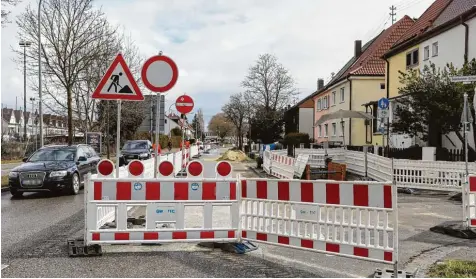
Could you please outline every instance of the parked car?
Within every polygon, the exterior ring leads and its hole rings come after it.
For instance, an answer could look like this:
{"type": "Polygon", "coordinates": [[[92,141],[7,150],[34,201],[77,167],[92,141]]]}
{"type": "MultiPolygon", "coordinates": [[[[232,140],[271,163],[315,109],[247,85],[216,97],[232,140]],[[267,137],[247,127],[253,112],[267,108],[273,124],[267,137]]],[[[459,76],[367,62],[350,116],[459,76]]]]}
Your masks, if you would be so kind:
{"type": "Polygon", "coordinates": [[[151,158],[153,153],[152,143],[148,140],[132,140],[126,142],[123,147],[120,154],[120,166],[128,164],[131,160],[146,160],[151,158]]]}
{"type": "Polygon", "coordinates": [[[24,192],[64,192],[75,195],[79,193],[81,185],[84,181],[85,177],[88,173],[96,173],[96,168],[100,158],[91,146],[83,144],[69,146],[65,145],[55,145],[42,147],[35,152],[28,158],[23,159],[24,163],[19,166],[14,168],[9,174],[9,189],[11,194],[15,197],[22,196],[24,192]]]}

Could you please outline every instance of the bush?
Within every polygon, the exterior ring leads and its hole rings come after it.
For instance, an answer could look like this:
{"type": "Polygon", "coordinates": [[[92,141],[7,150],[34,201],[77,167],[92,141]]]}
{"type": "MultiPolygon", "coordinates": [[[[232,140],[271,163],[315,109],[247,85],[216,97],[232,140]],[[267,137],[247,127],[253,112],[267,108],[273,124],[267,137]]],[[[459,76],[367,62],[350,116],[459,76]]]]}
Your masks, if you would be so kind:
{"type": "Polygon", "coordinates": [[[311,143],[309,134],[303,133],[288,133],[284,138],[283,143],[289,146],[290,145],[295,147],[299,147],[300,144],[307,144],[311,143]]]}

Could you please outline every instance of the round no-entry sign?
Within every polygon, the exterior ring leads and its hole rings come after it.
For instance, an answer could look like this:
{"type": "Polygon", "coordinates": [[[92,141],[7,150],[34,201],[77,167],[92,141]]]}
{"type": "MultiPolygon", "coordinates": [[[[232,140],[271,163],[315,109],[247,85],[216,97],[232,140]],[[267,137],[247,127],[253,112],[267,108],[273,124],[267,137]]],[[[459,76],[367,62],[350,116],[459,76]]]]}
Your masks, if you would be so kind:
{"type": "Polygon", "coordinates": [[[147,60],[142,68],[141,75],[143,81],[145,86],[152,91],[161,93],[165,92],[169,90],[176,84],[178,77],[178,69],[174,61],[170,58],[166,56],[161,55],[157,55],[152,57],[147,60]]]}
{"type": "Polygon", "coordinates": [[[181,95],[183,96],[179,96],[176,101],[175,104],[177,111],[183,114],[185,114],[189,113],[193,110],[194,106],[194,104],[193,100],[190,96],[186,95],[181,95]]]}

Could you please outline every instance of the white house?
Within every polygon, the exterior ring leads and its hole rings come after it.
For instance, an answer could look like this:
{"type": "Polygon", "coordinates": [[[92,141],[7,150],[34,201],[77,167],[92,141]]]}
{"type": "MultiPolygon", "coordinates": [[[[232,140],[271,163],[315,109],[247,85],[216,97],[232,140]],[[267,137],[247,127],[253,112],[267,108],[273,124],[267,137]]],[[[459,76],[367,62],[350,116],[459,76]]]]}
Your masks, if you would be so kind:
{"type": "MultiPolygon", "coordinates": [[[[436,31],[440,28],[451,23],[452,20],[456,22],[450,25],[442,32],[434,32],[436,34],[419,43],[420,63],[420,70],[433,63],[438,69],[442,70],[449,64],[453,64],[457,69],[463,66],[466,55],[469,62],[476,57],[476,0],[467,0],[465,1],[452,1],[449,5],[434,22],[427,32],[431,32],[436,31]]],[[[442,141],[443,146],[450,149],[461,149],[463,144],[453,131],[452,133],[443,136],[442,141]]],[[[473,147],[475,146],[472,130],[475,127],[471,127],[471,132],[469,133],[468,144],[473,147]]]]}

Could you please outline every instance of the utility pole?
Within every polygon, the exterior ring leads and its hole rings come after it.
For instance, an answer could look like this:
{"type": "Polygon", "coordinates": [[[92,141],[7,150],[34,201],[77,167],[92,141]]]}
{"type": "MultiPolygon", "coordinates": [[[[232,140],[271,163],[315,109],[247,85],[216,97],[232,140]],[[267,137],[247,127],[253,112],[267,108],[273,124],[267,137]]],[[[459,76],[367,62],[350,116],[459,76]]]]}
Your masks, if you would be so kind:
{"type": "MultiPolygon", "coordinates": [[[[35,98],[30,97],[30,100],[32,105],[32,109],[30,115],[30,119],[34,120],[33,119],[33,112],[35,111],[34,106],[35,98]]],[[[35,152],[38,149],[37,144],[37,136],[35,133],[35,152]]],[[[32,133],[33,135],[33,124],[31,128],[32,133]]],[[[36,112],[35,114],[35,120],[36,118],[36,112]]]]}
{"type": "Polygon", "coordinates": [[[26,104],[27,100],[26,95],[26,48],[30,46],[31,44],[30,42],[22,41],[20,41],[19,44],[25,50],[23,51],[24,57],[24,107],[23,111],[24,123],[24,133],[23,140],[26,141],[27,139],[27,121],[25,116],[26,114],[26,109],[27,105],[26,104]]]}
{"type": "Polygon", "coordinates": [[[389,9],[391,10],[391,13],[388,14],[391,16],[392,22],[392,26],[395,23],[396,19],[396,8],[393,4],[389,9]]]}

